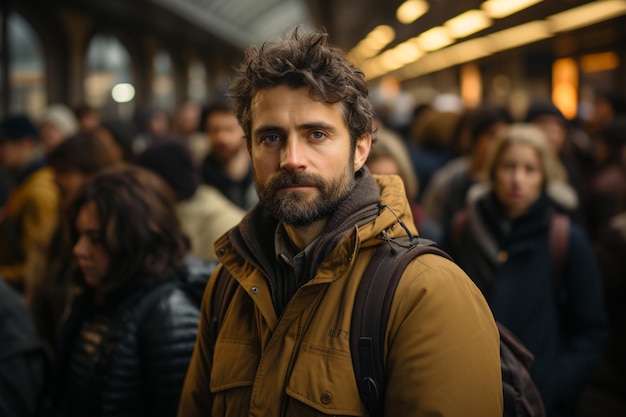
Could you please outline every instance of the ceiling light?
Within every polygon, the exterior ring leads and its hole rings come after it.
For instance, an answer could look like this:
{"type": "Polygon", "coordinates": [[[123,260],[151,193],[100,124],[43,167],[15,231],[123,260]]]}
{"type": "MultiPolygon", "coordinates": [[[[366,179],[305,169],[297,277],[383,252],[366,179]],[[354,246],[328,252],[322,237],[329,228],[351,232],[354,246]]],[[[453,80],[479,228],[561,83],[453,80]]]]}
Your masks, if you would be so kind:
{"type": "Polygon", "coordinates": [[[482,30],[490,26],[492,22],[490,18],[483,11],[474,9],[465,12],[445,22],[444,25],[448,30],[450,35],[455,38],[463,38],[482,30]]]}
{"type": "Polygon", "coordinates": [[[548,18],[551,28],[554,32],[560,32],[572,30],[598,23],[621,15],[626,14],[626,1],[620,0],[605,0],[603,1],[597,1],[573,8],[563,12],[552,15],[548,18]]]}
{"type": "Polygon", "coordinates": [[[113,100],[118,103],[126,103],[132,101],[135,96],[135,89],[133,85],[129,83],[120,83],[113,86],[111,93],[113,100]]]}
{"type": "Polygon", "coordinates": [[[403,64],[407,65],[406,64],[417,61],[422,55],[423,57],[423,52],[415,42],[410,41],[406,41],[398,45],[394,48],[396,59],[403,64]]]}
{"type": "Polygon", "coordinates": [[[429,5],[426,1],[422,0],[407,0],[398,7],[396,14],[397,18],[400,22],[404,24],[408,24],[412,23],[428,11],[429,5]]]}
{"type": "Polygon", "coordinates": [[[453,40],[449,35],[446,29],[442,26],[438,26],[431,29],[425,32],[418,36],[418,41],[421,48],[426,51],[433,51],[442,48],[451,44],[453,40]]]}
{"type": "Polygon", "coordinates": [[[483,58],[491,54],[491,49],[489,39],[482,37],[456,44],[436,53],[445,53],[450,56],[449,61],[455,64],[461,64],[483,58]]]}
{"type": "Polygon", "coordinates": [[[511,15],[538,3],[543,0],[487,0],[480,6],[487,14],[490,18],[503,18],[511,15]]]}
{"type": "Polygon", "coordinates": [[[582,72],[589,73],[614,70],[619,67],[619,56],[614,52],[610,51],[608,52],[597,53],[585,55],[580,58],[580,67],[582,72]]]}
{"type": "Polygon", "coordinates": [[[493,53],[514,48],[549,38],[552,34],[546,21],[541,21],[537,20],[526,23],[488,35],[487,35],[493,53]]]}
{"type": "Polygon", "coordinates": [[[383,48],[395,39],[395,31],[391,26],[387,25],[380,25],[373,29],[366,37],[365,42],[373,48],[378,48],[379,50],[383,48]]]}
{"type": "Polygon", "coordinates": [[[379,58],[381,66],[386,72],[391,72],[396,70],[402,67],[403,65],[397,58],[396,54],[393,50],[389,50],[381,54],[379,58]]]}
{"type": "Polygon", "coordinates": [[[381,50],[395,39],[395,31],[391,26],[385,25],[380,25],[375,28],[348,53],[348,57],[354,62],[358,64],[378,54],[381,50]]]}

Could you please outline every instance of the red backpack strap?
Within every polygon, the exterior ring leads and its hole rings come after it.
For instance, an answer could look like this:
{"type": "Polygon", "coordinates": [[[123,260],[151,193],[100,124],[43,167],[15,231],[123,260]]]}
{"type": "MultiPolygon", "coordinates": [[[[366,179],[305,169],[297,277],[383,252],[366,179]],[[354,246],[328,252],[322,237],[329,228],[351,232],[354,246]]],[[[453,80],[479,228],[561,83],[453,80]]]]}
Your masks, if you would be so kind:
{"type": "Polygon", "coordinates": [[[468,211],[466,209],[459,211],[453,216],[450,228],[450,241],[452,245],[456,247],[460,244],[463,233],[467,227],[469,219],[468,211]]]}
{"type": "Polygon", "coordinates": [[[550,256],[551,256],[554,273],[558,280],[563,280],[564,278],[565,261],[568,248],[569,238],[570,220],[568,216],[562,213],[554,212],[551,217],[550,232],[550,256]]]}

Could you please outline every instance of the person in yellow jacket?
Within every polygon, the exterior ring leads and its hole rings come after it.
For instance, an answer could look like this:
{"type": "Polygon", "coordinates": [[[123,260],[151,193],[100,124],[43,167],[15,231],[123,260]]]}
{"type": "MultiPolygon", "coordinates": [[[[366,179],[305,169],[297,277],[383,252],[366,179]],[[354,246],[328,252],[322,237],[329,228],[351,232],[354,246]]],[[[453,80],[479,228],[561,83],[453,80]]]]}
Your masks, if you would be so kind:
{"type": "Polygon", "coordinates": [[[11,174],[14,180],[6,205],[0,210],[0,276],[20,291],[24,293],[27,279],[43,260],[43,252],[56,226],[59,201],[59,193],[54,181],[54,172],[45,162],[43,149],[39,139],[37,129],[26,115],[10,115],[0,121],[0,168],[11,174]]]}
{"type": "MultiPolygon", "coordinates": [[[[229,92],[247,140],[259,201],[240,223],[216,242],[216,251],[222,266],[235,279],[236,287],[216,330],[213,320],[213,304],[217,299],[215,274],[209,282],[204,295],[198,339],[182,393],[178,417],[221,416],[364,416],[366,409],[359,396],[350,354],[349,331],[355,294],[364,271],[378,245],[394,244],[387,240],[416,232],[402,181],[399,176],[373,176],[364,165],[372,142],[372,108],[367,96],[367,84],[362,72],[350,64],[339,51],[328,44],[326,33],[304,33],[297,30],[284,40],[249,49],[229,92]]],[[[386,385],[384,412],[386,416],[502,417],[503,405],[498,331],[486,301],[467,275],[452,262],[436,255],[423,255],[410,263],[402,276],[393,301],[384,339],[386,385]]]]}

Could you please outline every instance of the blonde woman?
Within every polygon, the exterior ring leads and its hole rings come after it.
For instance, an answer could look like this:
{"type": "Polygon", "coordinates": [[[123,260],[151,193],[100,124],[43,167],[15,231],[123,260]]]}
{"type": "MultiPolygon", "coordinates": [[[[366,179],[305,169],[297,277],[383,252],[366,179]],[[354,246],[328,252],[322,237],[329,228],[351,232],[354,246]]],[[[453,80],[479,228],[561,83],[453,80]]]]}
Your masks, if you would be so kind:
{"type": "Polygon", "coordinates": [[[576,200],[573,190],[567,185],[565,171],[549,148],[544,133],[530,124],[513,124],[498,138],[487,163],[483,182],[470,189],[467,208],[456,216],[453,227],[446,234],[443,245],[483,292],[497,320],[510,329],[536,357],[530,372],[542,395],[548,416],[575,416],[575,404],[580,391],[601,354],[606,336],[606,321],[600,276],[593,253],[580,226],[570,221],[567,233],[563,234],[564,257],[561,264],[554,261],[550,235],[556,212],[574,208],[576,200]]]}

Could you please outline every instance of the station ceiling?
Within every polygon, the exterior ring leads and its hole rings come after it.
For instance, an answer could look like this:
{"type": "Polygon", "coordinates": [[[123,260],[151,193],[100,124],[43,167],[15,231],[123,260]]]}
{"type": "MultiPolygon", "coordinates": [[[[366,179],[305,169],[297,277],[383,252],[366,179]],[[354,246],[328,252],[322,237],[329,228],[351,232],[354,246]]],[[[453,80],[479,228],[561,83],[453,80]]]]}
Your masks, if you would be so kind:
{"type": "MultiPolygon", "coordinates": [[[[485,0],[425,0],[429,7],[427,13],[411,24],[401,24],[396,17],[396,10],[405,0],[147,0],[147,1],[172,13],[235,46],[243,49],[248,45],[276,37],[299,25],[328,31],[334,44],[346,50],[350,50],[373,29],[380,25],[389,25],[395,30],[397,43],[415,36],[450,19],[470,9],[479,9],[485,0]]],[[[614,0],[536,0],[533,5],[511,16],[495,21],[491,29],[495,30],[538,19],[588,3],[598,2],[613,3],[621,3],[614,0]]],[[[499,0],[504,3],[513,0],[499,0]]],[[[110,1],[100,3],[107,5],[110,1]]]]}
{"type": "MultiPolygon", "coordinates": [[[[396,11],[405,0],[131,0],[55,0],[101,13],[128,27],[142,25],[188,39],[204,39],[212,45],[220,45],[216,52],[228,49],[241,52],[246,46],[275,38],[297,26],[327,30],[330,36],[331,43],[349,52],[377,26],[386,25],[394,30],[394,39],[385,47],[391,49],[471,9],[480,9],[487,0],[420,0],[428,3],[428,11],[413,23],[403,24],[397,20],[396,11]]],[[[617,16],[624,23],[626,15],[626,0],[535,0],[533,5],[506,17],[494,19],[490,26],[476,34],[466,37],[462,41],[503,33],[504,29],[538,21],[546,22],[547,18],[568,10],[591,4],[601,4],[621,10],[617,16]]],[[[626,35],[626,24],[611,24],[608,43],[618,44],[626,35]]],[[[569,28],[553,37],[574,33],[569,28]]],[[[490,0],[510,4],[514,0],[490,0]]],[[[550,48],[554,46],[544,42],[543,47],[550,48]]],[[[592,37],[581,37],[581,42],[592,37]]]]}

